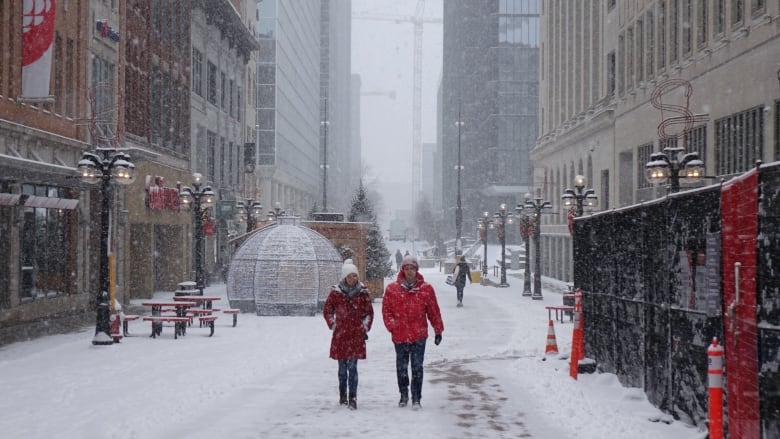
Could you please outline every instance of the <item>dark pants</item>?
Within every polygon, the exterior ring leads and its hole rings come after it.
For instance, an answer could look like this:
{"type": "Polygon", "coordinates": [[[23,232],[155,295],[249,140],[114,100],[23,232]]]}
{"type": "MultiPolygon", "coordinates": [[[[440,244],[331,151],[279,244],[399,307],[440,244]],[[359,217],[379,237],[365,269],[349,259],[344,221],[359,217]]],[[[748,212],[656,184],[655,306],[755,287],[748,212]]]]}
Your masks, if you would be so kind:
{"type": "Polygon", "coordinates": [[[338,370],[339,388],[340,392],[344,392],[348,388],[350,396],[355,397],[358,383],[357,359],[351,358],[353,359],[342,360],[338,360],[338,370]]]}
{"type": "Polygon", "coordinates": [[[411,396],[413,402],[419,402],[421,398],[421,392],[423,380],[423,365],[426,342],[426,339],[422,339],[415,342],[409,343],[401,343],[395,344],[396,358],[397,379],[400,393],[403,395],[408,395],[409,383],[409,375],[408,370],[410,362],[411,364],[412,377],[411,382],[411,396]]]}
{"type": "Polygon", "coordinates": [[[458,283],[456,283],[456,287],[457,297],[458,302],[462,302],[463,297],[463,293],[465,285],[465,284],[462,285],[458,283]]]}

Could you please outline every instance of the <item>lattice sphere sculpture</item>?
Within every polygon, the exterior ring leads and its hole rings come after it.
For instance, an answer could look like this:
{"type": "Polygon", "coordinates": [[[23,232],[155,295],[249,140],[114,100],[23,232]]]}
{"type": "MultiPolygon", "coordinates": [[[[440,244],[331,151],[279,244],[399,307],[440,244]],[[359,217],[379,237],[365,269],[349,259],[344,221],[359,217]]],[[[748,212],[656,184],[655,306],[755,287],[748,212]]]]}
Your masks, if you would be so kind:
{"type": "Polygon", "coordinates": [[[259,316],[291,316],[314,315],[321,310],[331,285],[338,283],[343,258],[329,240],[313,230],[293,223],[282,223],[259,231],[238,248],[229,267],[227,283],[227,295],[231,308],[239,308],[243,312],[255,312],[259,316]]]}

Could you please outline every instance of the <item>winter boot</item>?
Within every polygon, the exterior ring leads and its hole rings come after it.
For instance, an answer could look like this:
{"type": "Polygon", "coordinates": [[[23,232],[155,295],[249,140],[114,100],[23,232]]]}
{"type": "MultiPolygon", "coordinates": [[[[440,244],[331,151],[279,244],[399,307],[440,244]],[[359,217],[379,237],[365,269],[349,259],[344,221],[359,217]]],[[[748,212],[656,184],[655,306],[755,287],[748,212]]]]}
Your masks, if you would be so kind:
{"type": "Polygon", "coordinates": [[[342,405],[348,405],[348,403],[346,389],[340,389],[339,392],[339,404],[342,405]]]}
{"type": "Polygon", "coordinates": [[[408,394],[404,393],[401,393],[401,396],[398,405],[400,407],[406,407],[408,403],[408,394]]]}
{"type": "Polygon", "coordinates": [[[356,396],[354,395],[350,395],[349,399],[348,406],[350,410],[357,410],[356,396]]]}
{"type": "Polygon", "coordinates": [[[421,409],[421,407],[420,400],[418,399],[414,400],[413,399],[412,405],[412,409],[417,410],[421,409]]]}

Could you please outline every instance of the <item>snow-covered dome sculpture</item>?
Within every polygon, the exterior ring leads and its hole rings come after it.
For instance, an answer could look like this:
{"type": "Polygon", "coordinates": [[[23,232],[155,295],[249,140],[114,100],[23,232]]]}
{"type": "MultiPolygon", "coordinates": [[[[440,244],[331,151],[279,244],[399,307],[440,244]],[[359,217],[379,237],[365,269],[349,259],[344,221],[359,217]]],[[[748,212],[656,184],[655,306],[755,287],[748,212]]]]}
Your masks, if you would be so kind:
{"type": "Polygon", "coordinates": [[[239,308],[243,312],[255,312],[260,316],[297,315],[313,315],[321,309],[331,285],[337,284],[342,264],[342,257],[329,240],[314,230],[298,225],[298,217],[278,217],[279,224],[258,231],[238,248],[230,264],[227,283],[227,295],[231,308],[239,308]]]}

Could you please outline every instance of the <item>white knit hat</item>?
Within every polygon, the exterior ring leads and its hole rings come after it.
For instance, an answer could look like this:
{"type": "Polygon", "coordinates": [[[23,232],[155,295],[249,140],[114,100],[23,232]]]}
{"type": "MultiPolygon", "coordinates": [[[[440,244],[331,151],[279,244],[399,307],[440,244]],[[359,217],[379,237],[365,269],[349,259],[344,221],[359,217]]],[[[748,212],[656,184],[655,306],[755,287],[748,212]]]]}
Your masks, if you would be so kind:
{"type": "Polygon", "coordinates": [[[342,267],[341,274],[341,279],[345,279],[349,274],[354,274],[359,276],[358,270],[357,268],[353,263],[352,259],[346,259],[342,267]]]}

